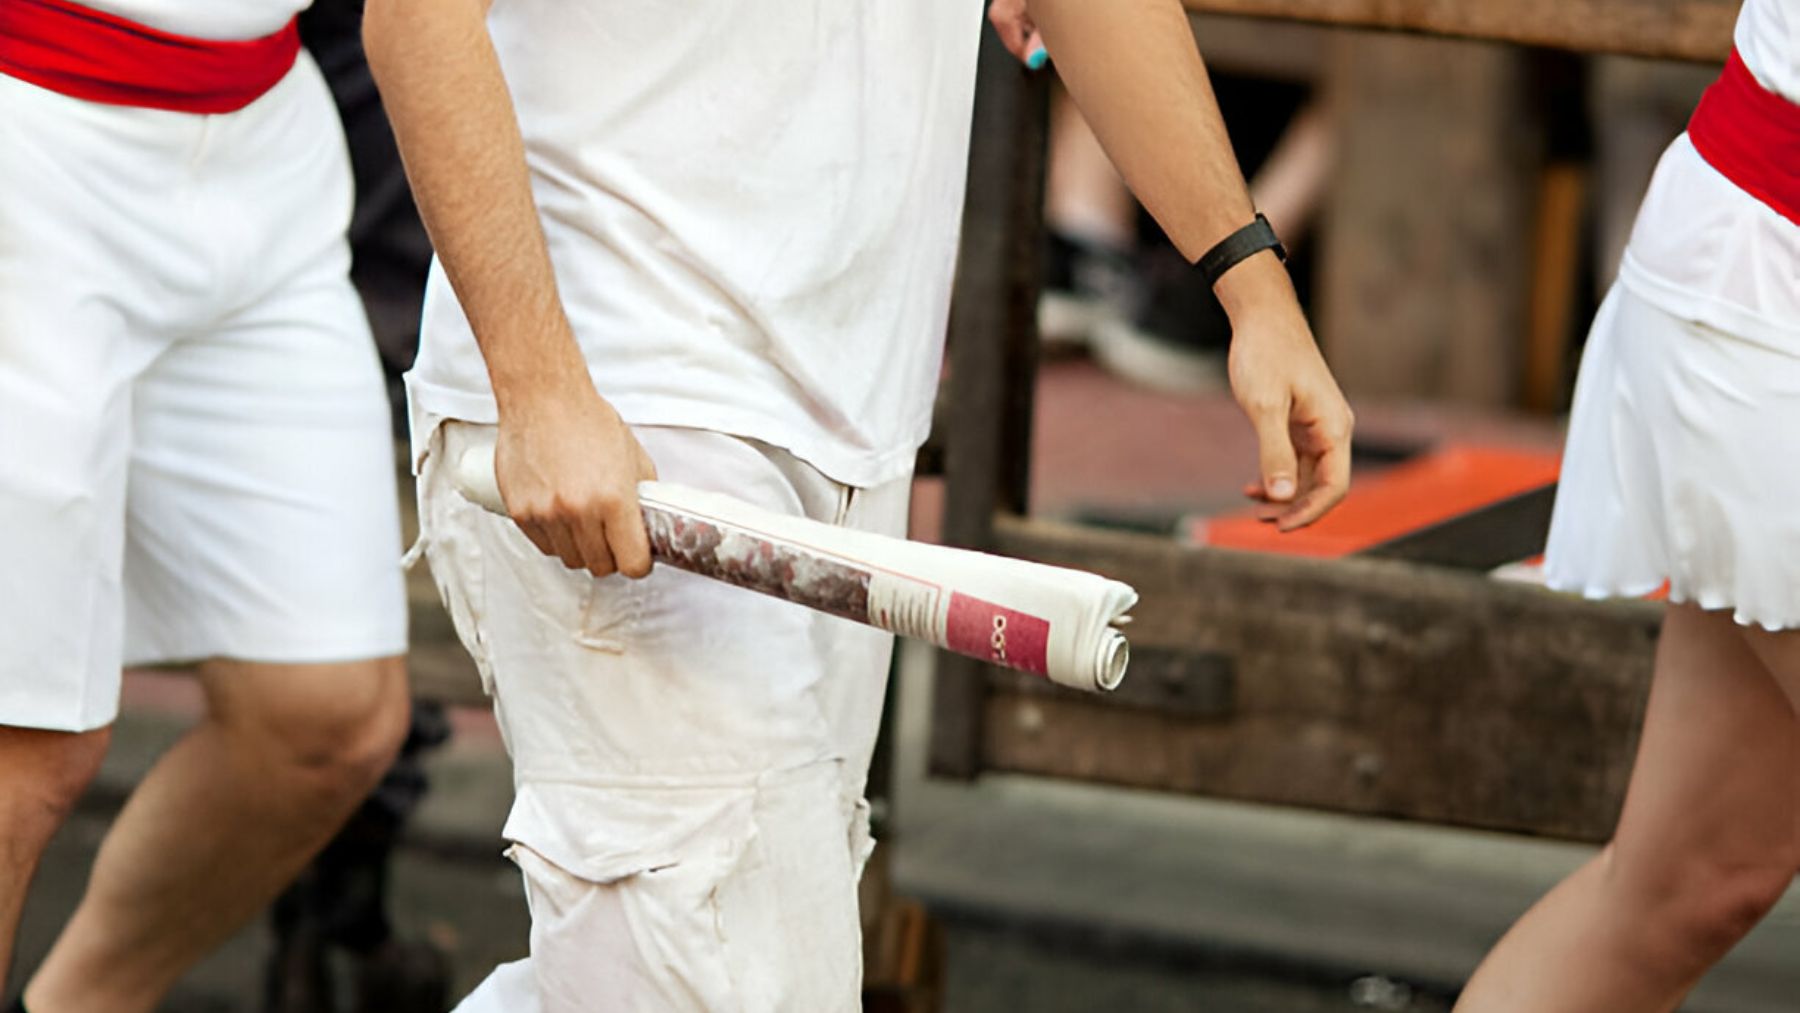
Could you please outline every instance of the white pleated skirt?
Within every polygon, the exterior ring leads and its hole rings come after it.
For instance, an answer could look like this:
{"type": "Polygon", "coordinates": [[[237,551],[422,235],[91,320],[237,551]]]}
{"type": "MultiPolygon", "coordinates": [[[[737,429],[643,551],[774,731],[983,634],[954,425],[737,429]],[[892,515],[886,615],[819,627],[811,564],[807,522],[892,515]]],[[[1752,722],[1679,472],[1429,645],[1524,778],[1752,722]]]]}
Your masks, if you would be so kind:
{"type": "Polygon", "coordinates": [[[1780,629],[1800,626],[1800,347],[1782,348],[1679,318],[1649,302],[1625,284],[1616,284],[1596,317],[1580,370],[1544,569],[1548,586],[1594,598],[1646,595],[1668,583],[1671,600],[1732,612],[1738,623],[1780,629]]]}

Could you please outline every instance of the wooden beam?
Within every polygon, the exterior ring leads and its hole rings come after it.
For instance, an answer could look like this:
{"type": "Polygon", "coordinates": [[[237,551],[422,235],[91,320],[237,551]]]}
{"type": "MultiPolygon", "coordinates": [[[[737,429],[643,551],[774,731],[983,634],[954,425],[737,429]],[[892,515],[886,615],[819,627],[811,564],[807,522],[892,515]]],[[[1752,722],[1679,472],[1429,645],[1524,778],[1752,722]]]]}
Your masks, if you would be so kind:
{"type": "Polygon", "coordinates": [[[1190,19],[1195,36],[1210,72],[1311,84],[1317,83],[1324,73],[1335,32],[1314,24],[1195,14],[1190,19]]]}
{"type": "Polygon", "coordinates": [[[1581,282],[1588,266],[1582,240],[1588,205],[1588,167],[1572,161],[1555,161],[1545,167],[1540,177],[1532,230],[1532,251],[1521,397],[1526,410],[1549,416],[1567,407],[1566,388],[1571,371],[1570,352],[1581,282]]]}
{"type": "Polygon", "coordinates": [[[996,531],[999,549],[1010,554],[1088,569],[1130,581],[1144,594],[1130,630],[1134,647],[1224,655],[1233,665],[1227,714],[1078,695],[1014,673],[990,672],[981,760],[984,768],[1593,841],[1603,840],[1612,829],[1627,779],[1647,688],[1660,609],[1647,603],[1588,603],[1471,574],[1384,561],[1320,561],[1187,548],[1157,538],[1094,532],[1041,521],[1003,518],[996,531]]]}
{"type": "Polygon", "coordinates": [[[1385,29],[1568,49],[1700,61],[1722,61],[1729,51],[1738,0],[1185,0],[1189,11],[1308,22],[1345,27],[1385,29]]]}

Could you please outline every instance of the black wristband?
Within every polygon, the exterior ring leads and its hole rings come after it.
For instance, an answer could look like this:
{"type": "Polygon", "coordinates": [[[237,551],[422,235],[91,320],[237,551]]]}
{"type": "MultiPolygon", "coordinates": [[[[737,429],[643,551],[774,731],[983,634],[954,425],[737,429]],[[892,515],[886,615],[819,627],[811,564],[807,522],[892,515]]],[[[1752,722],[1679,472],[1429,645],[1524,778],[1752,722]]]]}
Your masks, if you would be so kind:
{"type": "Polygon", "coordinates": [[[1209,286],[1214,286],[1227,271],[1249,257],[1266,249],[1273,249],[1278,259],[1285,264],[1287,253],[1268,221],[1261,213],[1257,213],[1253,221],[1227,236],[1201,257],[1196,266],[1206,278],[1209,286]]]}

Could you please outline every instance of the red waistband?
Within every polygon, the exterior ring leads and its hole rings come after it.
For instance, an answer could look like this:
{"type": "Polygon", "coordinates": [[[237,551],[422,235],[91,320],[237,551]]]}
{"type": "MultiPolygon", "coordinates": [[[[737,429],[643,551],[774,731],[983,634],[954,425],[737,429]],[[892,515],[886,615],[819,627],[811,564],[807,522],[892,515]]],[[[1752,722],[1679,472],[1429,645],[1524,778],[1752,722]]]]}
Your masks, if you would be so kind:
{"type": "Polygon", "coordinates": [[[171,34],[64,0],[0,0],[0,72],[65,95],[94,102],[197,113],[228,113],[244,108],[279,82],[293,65],[301,45],[294,21],[269,36],[246,41],[214,41],[171,34]]]}
{"type": "Polygon", "coordinates": [[[1739,187],[1791,221],[1800,225],[1800,105],[1764,88],[1751,73],[1734,48],[1719,79],[1704,94],[1690,122],[1687,132],[1698,153],[1713,167],[1739,187]]]}

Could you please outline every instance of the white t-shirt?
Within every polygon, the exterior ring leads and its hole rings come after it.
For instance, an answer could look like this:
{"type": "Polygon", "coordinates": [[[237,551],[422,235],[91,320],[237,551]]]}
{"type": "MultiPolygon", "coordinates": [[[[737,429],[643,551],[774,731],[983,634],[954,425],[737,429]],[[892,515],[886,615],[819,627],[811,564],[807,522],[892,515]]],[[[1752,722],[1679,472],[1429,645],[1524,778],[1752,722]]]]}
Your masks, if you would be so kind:
{"type": "MultiPolygon", "coordinates": [[[[1621,266],[1620,282],[1669,313],[1800,354],[1800,227],[1737,186],[1704,161],[1684,133],[1663,155],[1643,204],[1621,266]]],[[[1737,22],[1734,42],[1748,70],[1765,88],[1800,103],[1800,0],[1745,0],[1737,22]]]]}
{"type": "MultiPolygon", "coordinates": [[[[629,423],[701,428],[751,437],[789,450],[840,482],[869,487],[906,473],[929,427],[957,247],[982,4],[974,0],[787,0],[781,3],[497,0],[488,19],[523,130],[534,190],[563,302],[597,387],[629,423]]],[[[480,350],[441,269],[434,265],[426,296],[421,351],[408,383],[416,412],[490,423],[496,413],[480,350]]]]}
{"type": "Polygon", "coordinates": [[[312,0],[79,0],[83,5],[165,32],[210,40],[249,40],[273,34],[311,4],[312,0]]]}

